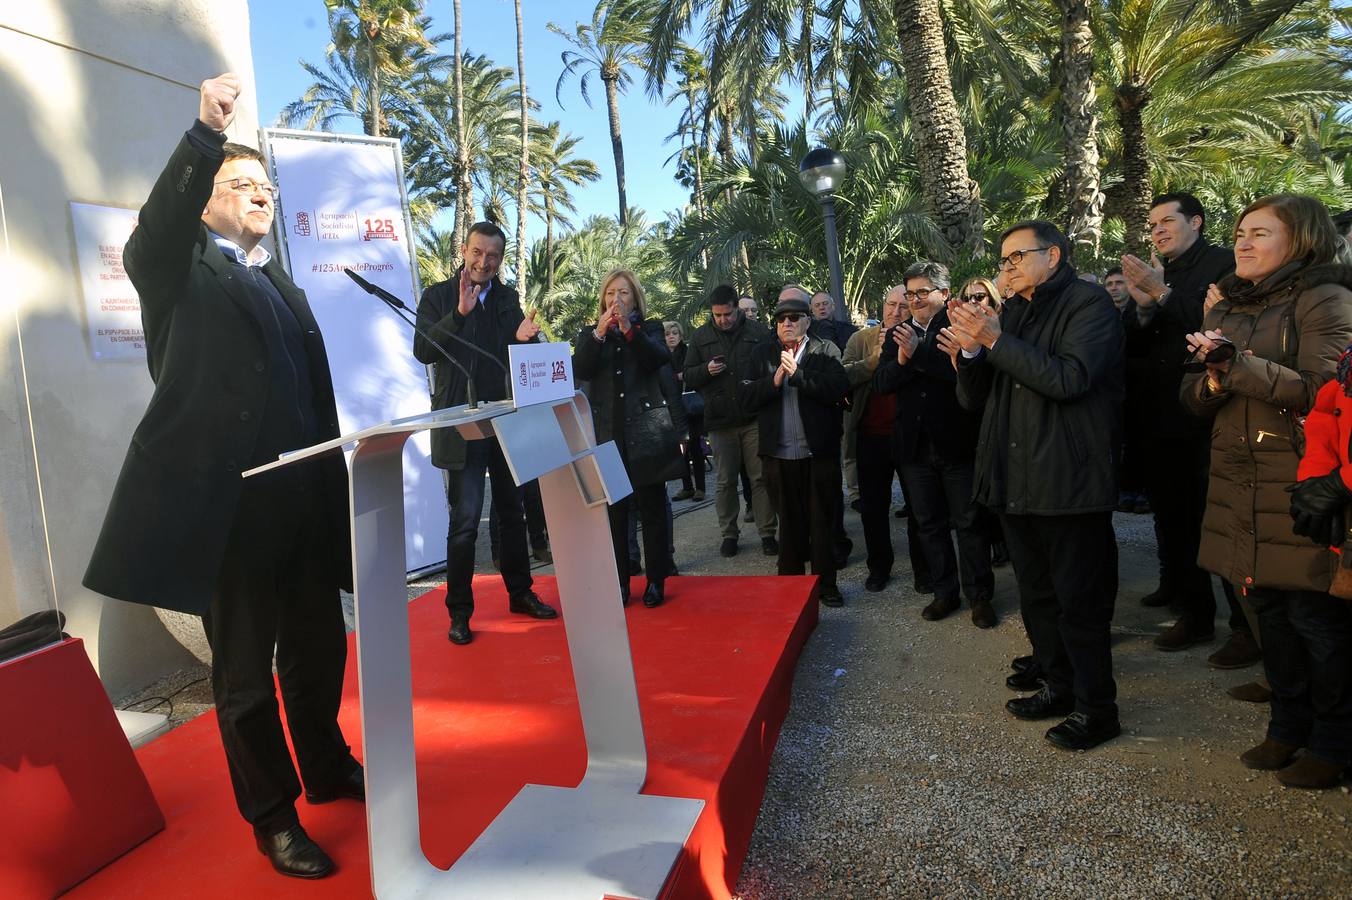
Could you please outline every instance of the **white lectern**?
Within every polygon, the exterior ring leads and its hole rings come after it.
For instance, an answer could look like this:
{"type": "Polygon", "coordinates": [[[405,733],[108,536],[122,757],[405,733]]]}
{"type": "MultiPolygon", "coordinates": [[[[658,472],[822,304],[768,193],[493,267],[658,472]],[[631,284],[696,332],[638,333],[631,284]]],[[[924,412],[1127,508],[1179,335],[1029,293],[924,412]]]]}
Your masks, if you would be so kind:
{"type": "Polygon", "coordinates": [[[704,805],[700,800],[640,795],[647,768],[645,745],[606,507],[632,490],[614,442],[596,446],[588,402],[580,392],[572,397],[517,409],[508,401],[448,409],[375,426],[289,455],[244,474],[250,475],[356,445],[349,466],[358,663],[372,886],[377,898],[448,897],[523,900],[599,900],[603,897],[656,898],[704,805]],[[402,448],[411,433],[452,426],[471,441],[496,434],[517,484],[539,478],[587,747],[587,769],[577,789],[527,784],[449,870],[436,869],[423,854],[420,843],[405,572],[402,448]]]}

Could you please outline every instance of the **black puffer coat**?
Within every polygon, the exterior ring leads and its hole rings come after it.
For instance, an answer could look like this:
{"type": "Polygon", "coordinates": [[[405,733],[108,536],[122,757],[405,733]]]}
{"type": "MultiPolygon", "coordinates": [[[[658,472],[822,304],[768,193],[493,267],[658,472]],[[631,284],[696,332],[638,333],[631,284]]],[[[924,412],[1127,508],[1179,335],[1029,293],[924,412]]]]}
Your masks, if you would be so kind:
{"type": "Polygon", "coordinates": [[[573,365],[576,379],[587,382],[585,391],[591,404],[597,442],[614,440],[624,461],[632,484],[639,486],[661,483],[680,476],[684,459],[671,446],[686,435],[688,430],[685,408],[674,380],[661,322],[640,320],[631,329],[627,338],[614,329],[609,330],[604,341],[596,340],[594,324],[584,327],[575,338],[573,365]],[[668,444],[656,441],[652,430],[638,427],[639,418],[657,408],[668,409],[675,435],[668,444]],[[630,465],[630,459],[651,460],[655,457],[661,461],[639,467],[630,465]]]}
{"type": "Polygon", "coordinates": [[[1123,393],[1123,328],[1120,316],[1104,288],[1079,280],[1074,268],[1064,263],[1035,291],[1031,302],[1016,296],[1005,302],[999,317],[1002,331],[993,348],[974,359],[959,358],[958,399],[966,409],[984,410],[975,464],[974,498],[987,507],[1011,514],[1063,515],[1114,510],[1118,501],[1116,475],[1121,449],[1121,424],[1123,393]]]}

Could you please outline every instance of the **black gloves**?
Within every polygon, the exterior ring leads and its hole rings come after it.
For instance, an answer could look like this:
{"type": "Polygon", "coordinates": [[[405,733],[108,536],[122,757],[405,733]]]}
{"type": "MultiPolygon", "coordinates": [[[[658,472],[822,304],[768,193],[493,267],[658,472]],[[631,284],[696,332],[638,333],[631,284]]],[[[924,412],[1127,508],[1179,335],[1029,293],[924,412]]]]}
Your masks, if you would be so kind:
{"type": "Polygon", "coordinates": [[[1286,488],[1291,495],[1290,513],[1294,521],[1292,533],[1310,538],[1314,543],[1323,546],[1340,546],[1348,533],[1344,515],[1345,508],[1352,499],[1352,493],[1343,482],[1339,469],[1327,475],[1306,479],[1286,488]]]}

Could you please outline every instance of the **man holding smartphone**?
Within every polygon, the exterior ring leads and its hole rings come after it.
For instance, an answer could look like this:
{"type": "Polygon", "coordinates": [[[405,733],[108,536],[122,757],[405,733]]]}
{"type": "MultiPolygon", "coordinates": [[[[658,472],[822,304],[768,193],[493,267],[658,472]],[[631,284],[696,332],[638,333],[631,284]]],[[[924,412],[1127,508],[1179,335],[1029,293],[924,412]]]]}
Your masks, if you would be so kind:
{"type": "Polygon", "coordinates": [[[755,347],[771,340],[767,329],[741,312],[737,292],[729,285],[717,285],[709,295],[710,320],[692,333],[683,376],[686,388],[699,391],[705,400],[705,424],[714,458],[715,476],[715,504],[722,540],[719,551],[723,557],[734,557],[739,551],[739,506],[737,490],[740,470],[745,466],[752,484],[752,500],[756,526],[762,536],[762,551],[767,555],[778,555],[779,548],[776,536],[777,520],[768,497],[763,476],[754,414],[743,409],[737,395],[737,386],[750,370],[751,354],[755,347]]]}

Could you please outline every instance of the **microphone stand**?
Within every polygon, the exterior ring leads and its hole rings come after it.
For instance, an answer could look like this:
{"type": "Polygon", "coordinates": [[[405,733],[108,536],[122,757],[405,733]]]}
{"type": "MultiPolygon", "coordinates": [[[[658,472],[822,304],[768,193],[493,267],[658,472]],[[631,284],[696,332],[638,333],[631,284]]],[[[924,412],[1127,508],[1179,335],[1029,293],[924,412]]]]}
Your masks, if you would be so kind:
{"type": "MultiPolygon", "coordinates": [[[[440,344],[418,326],[408,314],[413,311],[394,294],[370,282],[350,269],[343,271],[362,289],[383,302],[412,328],[417,334],[425,339],[448,361],[466,377],[467,408],[473,410],[478,409],[475,385],[473,375],[440,344]]],[[[506,377],[510,380],[510,374],[506,366],[494,356],[471,342],[452,334],[446,334],[453,340],[490,359],[502,369],[506,377]]]]}

